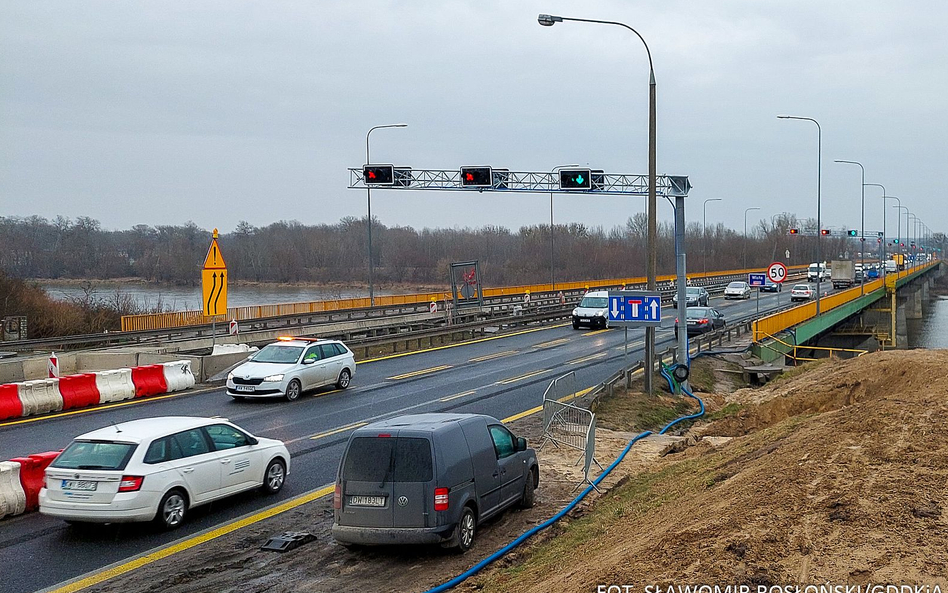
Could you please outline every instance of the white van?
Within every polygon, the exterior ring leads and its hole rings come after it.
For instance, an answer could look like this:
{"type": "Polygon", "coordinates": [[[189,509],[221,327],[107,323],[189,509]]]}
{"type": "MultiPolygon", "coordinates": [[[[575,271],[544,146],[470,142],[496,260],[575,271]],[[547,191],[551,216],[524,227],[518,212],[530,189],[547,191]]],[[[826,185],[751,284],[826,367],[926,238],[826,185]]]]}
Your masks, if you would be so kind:
{"type": "Polygon", "coordinates": [[[582,325],[586,325],[592,328],[600,327],[601,328],[608,328],[608,306],[609,300],[608,291],[604,290],[597,290],[595,291],[588,291],[583,297],[580,303],[572,312],[572,327],[577,330],[582,325]]]}

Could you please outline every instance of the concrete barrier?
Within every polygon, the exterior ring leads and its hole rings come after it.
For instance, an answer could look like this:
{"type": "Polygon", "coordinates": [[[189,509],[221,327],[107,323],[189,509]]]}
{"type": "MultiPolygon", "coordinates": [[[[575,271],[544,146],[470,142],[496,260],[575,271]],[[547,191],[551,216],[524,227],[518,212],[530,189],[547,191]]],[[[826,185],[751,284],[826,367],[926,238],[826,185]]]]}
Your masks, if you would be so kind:
{"type": "Polygon", "coordinates": [[[20,464],[16,462],[6,461],[0,462],[0,520],[8,515],[19,515],[26,511],[26,496],[20,481],[20,464]]]}
{"type": "Polygon", "coordinates": [[[63,400],[59,390],[59,379],[44,379],[46,380],[29,381],[18,384],[20,398],[23,408],[23,416],[42,414],[54,411],[60,411],[63,407],[63,400]]]}
{"type": "Polygon", "coordinates": [[[195,382],[194,376],[191,370],[191,362],[187,359],[162,364],[165,381],[168,393],[187,389],[194,386],[195,382]]]}
{"type": "Polygon", "coordinates": [[[132,381],[130,368],[116,370],[99,372],[95,373],[96,377],[96,385],[100,395],[99,403],[101,404],[133,399],[135,396],[135,387],[132,381]]]}

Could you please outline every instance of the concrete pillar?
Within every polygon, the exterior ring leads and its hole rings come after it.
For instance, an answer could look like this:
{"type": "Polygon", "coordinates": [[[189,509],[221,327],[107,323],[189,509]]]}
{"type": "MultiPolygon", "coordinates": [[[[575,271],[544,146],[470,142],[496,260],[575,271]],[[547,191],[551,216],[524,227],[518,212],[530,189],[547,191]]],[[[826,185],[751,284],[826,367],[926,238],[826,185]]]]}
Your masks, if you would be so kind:
{"type": "Polygon", "coordinates": [[[919,320],[923,318],[922,305],[922,291],[916,286],[909,287],[906,287],[905,302],[905,319],[919,320]]]}
{"type": "Polygon", "coordinates": [[[920,295],[920,303],[923,316],[928,314],[930,303],[930,279],[926,279],[921,285],[919,293],[920,295]]]}
{"type": "Polygon", "coordinates": [[[900,349],[903,348],[907,348],[908,342],[906,316],[906,300],[901,298],[895,299],[898,303],[896,310],[896,324],[895,347],[900,349]]]}

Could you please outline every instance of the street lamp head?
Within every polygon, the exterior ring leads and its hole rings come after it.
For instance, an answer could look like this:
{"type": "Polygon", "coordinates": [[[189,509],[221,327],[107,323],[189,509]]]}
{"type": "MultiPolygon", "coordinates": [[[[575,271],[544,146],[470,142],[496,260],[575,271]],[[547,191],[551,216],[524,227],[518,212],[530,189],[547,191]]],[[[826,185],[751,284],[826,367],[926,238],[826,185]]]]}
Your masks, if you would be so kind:
{"type": "Polygon", "coordinates": [[[777,115],[778,119],[789,119],[793,116],[785,115],[777,115]]]}
{"type": "Polygon", "coordinates": [[[545,14],[539,14],[537,19],[539,24],[543,26],[553,26],[557,22],[562,22],[562,17],[545,14]]]}

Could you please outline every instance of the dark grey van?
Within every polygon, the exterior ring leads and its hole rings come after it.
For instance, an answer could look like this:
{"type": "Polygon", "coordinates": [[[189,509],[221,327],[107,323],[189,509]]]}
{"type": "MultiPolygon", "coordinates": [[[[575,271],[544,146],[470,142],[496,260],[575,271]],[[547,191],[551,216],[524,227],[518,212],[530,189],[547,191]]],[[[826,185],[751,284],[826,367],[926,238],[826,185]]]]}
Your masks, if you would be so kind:
{"type": "Polygon", "coordinates": [[[443,545],[465,551],[472,546],[477,524],[514,505],[532,506],[539,477],[536,453],[527,447],[526,440],[515,436],[498,420],[487,415],[433,413],[398,417],[361,427],[350,436],[338,471],[334,497],[333,538],[344,544],[378,545],[411,543],[443,545]]]}

